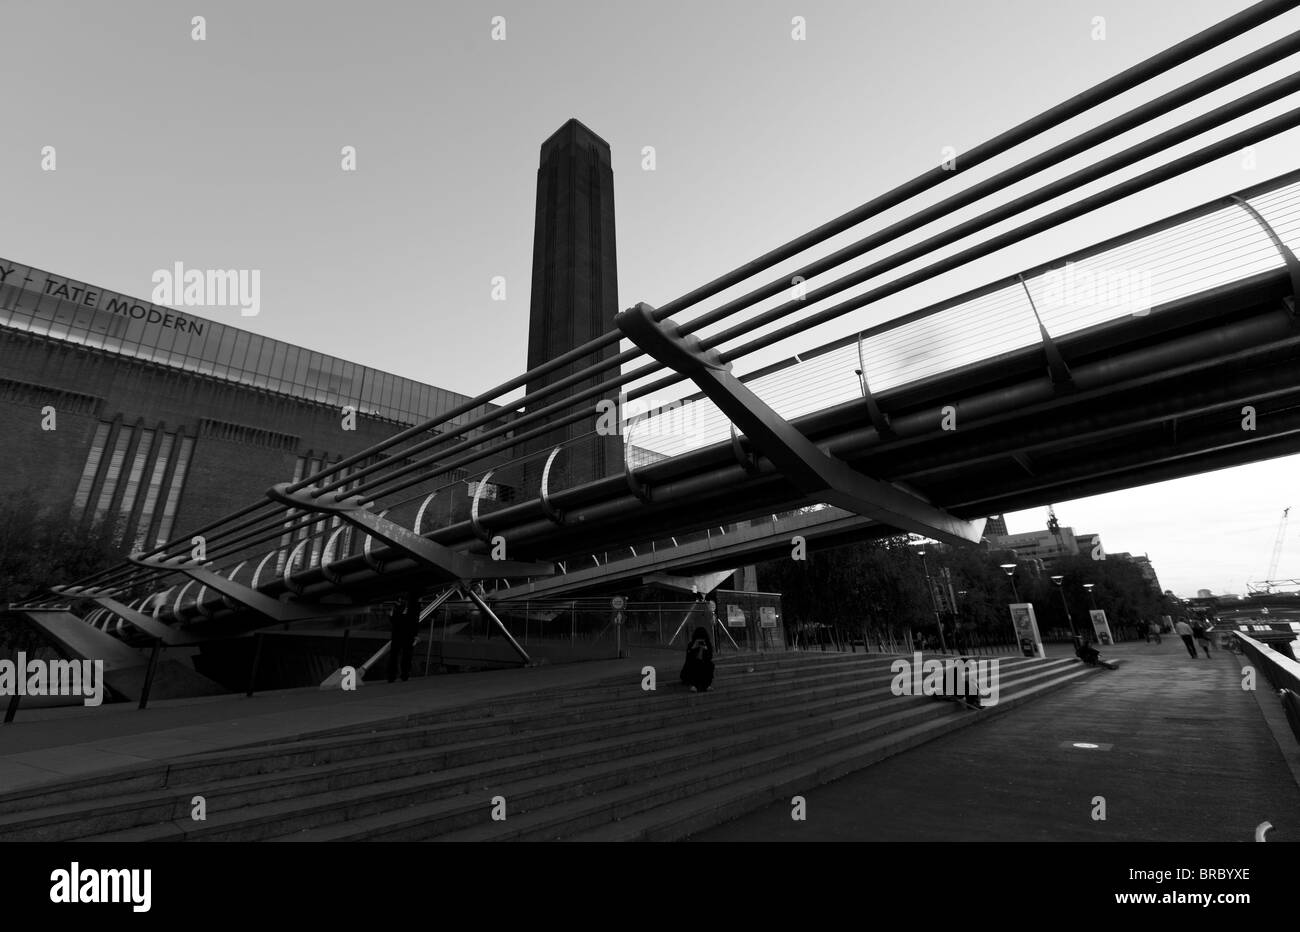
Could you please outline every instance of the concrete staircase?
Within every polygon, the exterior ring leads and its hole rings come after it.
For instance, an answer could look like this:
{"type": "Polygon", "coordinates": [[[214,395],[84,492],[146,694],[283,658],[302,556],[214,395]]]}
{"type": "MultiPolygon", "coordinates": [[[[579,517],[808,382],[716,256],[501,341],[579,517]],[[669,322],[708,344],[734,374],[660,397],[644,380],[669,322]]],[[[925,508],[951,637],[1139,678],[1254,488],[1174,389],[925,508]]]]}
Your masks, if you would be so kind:
{"type": "Polygon", "coordinates": [[[1001,658],[999,705],[979,711],[935,698],[893,696],[889,656],[811,653],[729,658],[720,663],[714,692],[693,695],[676,681],[676,669],[659,669],[657,691],[643,692],[639,676],[494,700],[491,704],[408,717],[389,728],[345,728],[290,742],[250,746],[0,796],[0,841],[85,839],[110,841],[251,840],[676,840],[844,775],[1097,672],[1074,661],[1001,658]],[[206,801],[206,821],[190,819],[195,795],[206,801]],[[504,797],[505,820],[492,820],[495,797],[504,797]]]}

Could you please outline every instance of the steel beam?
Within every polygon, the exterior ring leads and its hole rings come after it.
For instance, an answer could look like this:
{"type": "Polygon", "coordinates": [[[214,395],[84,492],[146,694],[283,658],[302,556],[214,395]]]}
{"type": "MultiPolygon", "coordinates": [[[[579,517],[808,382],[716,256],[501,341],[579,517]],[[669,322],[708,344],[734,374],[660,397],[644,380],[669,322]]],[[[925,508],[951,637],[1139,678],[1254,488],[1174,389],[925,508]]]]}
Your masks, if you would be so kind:
{"type": "Polygon", "coordinates": [[[472,585],[465,585],[464,591],[478,608],[499,628],[514,649],[527,664],[531,662],[530,656],[511,634],[504,624],[483,599],[472,585]]]}
{"type": "Polygon", "coordinates": [[[310,606],[296,603],[279,601],[249,587],[226,578],[202,566],[148,558],[136,555],[129,558],[133,563],[152,569],[172,571],[189,576],[191,580],[209,588],[278,623],[286,623],[318,618],[327,615],[336,614],[346,606],[310,606]]]}
{"type": "Polygon", "coordinates": [[[895,527],[951,544],[979,543],[984,523],[962,520],[890,484],[861,474],[842,460],[829,455],[781,417],[730,372],[730,366],[722,363],[716,350],[702,351],[698,338],[683,335],[672,321],[656,322],[653,308],[644,302],[617,314],[615,322],[624,335],[654,359],[691,379],[800,492],[815,500],[831,504],[895,527]]]}
{"type": "Polygon", "coordinates": [[[490,559],[480,555],[455,551],[436,543],[368,510],[360,497],[353,497],[336,502],[326,497],[312,498],[308,491],[290,492],[288,483],[279,483],[267,491],[268,497],[295,508],[334,514],[387,544],[404,552],[435,573],[443,583],[485,578],[546,576],[554,573],[554,564],[490,559]]]}
{"type": "Polygon", "coordinates": [[[180,642],[179,632],[149,616],[118,601],[105,592],[93,589],[84,589],[68,586],[54,586],[51,591],[74,598],[84,598],[95,603],[112,614],[124,620],[149,636],[160,640],[166,644],[173,646],[180,642]]]}

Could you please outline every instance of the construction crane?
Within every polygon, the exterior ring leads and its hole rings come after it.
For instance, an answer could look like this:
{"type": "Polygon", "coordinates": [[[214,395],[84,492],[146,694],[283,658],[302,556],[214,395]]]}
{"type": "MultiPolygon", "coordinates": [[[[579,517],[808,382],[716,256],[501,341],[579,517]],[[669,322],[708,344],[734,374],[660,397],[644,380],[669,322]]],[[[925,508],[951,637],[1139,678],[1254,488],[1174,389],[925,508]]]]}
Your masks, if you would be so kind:
{"type": "Polygon", "coordinates": [[[1250,594],[1265,595],[1270,594],[1281,585],[1296,585],[1298,580],[1280,580],[1276,579],[1288,521],[1290,506],[1283,509],[1278,527],[1267,575],[1263,581],[1255,583],[1248,583],[1247,587],[1250,594]]]}
{"type": "Polygon", "coordinates": [[[1289,505],[1283,511],[1279,525],[1266,580],[1270,584],[1276,577],[1284,540],[1284,536],[1289,517],[1289,505]]]}

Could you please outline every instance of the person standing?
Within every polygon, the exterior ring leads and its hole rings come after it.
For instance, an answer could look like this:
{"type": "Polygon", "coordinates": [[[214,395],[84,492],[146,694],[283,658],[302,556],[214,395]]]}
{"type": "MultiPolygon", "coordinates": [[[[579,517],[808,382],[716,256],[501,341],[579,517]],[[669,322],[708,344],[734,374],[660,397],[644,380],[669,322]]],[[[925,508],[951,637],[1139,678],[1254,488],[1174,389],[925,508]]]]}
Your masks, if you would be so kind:
{"type": "Polygon", "coordinates": [[[1161,644],[1161,632],[1159,624],[1157,621],[1151,621],[1148,627],[1148,643],[1150,643],[1153,637],[1157,645],[1161,644]]]}
{"type": "Polygon", "coordinates": [[[682,682],[689,686],[691,692],[711,691],[714,674],[713,648],[706,629],[698,626],[693,632],[686,651],[686,658],[680,676],[682,682]]]}
{"type": "Polygon", "coordinates": [[[402,603],[396,607],[391,619],[391,637],[387,668],[387,681],[393,683],[399,674],[403,683],[409,679],[412,663],[414,640],[418,627],[420,612],[420,592],[411,590],[406,596],[402,603]]]}
{"type": "Polygon", "coordinates": [[[1191,627],[1187,622],[1185,618],[1180,617],[1175,625],[1175,631],[1182,639],[1190,655],[1194,659],[1200,659],[1193,638],[1193,631],[1191,627]]]}

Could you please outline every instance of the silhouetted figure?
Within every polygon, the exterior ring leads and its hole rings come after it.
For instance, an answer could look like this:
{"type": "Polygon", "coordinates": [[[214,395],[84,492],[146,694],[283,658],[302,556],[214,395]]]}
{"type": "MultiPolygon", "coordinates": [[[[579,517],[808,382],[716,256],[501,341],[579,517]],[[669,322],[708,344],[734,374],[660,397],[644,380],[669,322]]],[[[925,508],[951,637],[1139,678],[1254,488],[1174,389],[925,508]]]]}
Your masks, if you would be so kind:
{"type": "Polygon", "coordinates": [[[714,675],[713,648],[705,627],[697,627],[692,634],[686,650],[686,657],[681,673],[681,680],[693,691],[710,691],[714,675]]]}
{"type": "Polygon", "coordinates": [[[1185,619],[1181,618],[1175,624],[1175,631],[1180,637],[1184,643],[1190,655],[1194,659],[1200,659],[1194,642],[1192,629],[1185,619]]]}
{"type": "Polygon", "coordinates": [[[1203,624],[1199,624],[1195,627],[1194,636],[1196,641],[1204,652],[1206,658],[1210,659],[1210,637],[1208,625],[1203,624]]]}
{"type": "Polygon", "coordinates": [[[1151,643],[1153,637],[1156,644],[1161,644],[1161,631],[1158,623],[1152,620],[1147,627],[1147,644],[1151,643]]]}
{"type": "Polygon", "coordinates": [[[387,665],[387,681],[393,683],[399,674],[403,682],[409,679],[412,663],[414,640],[418,627],[420,611],[420,600],[418,591],[408,593],[402,604],[394,611],[391,621],[391,639],[387,665]]]}

